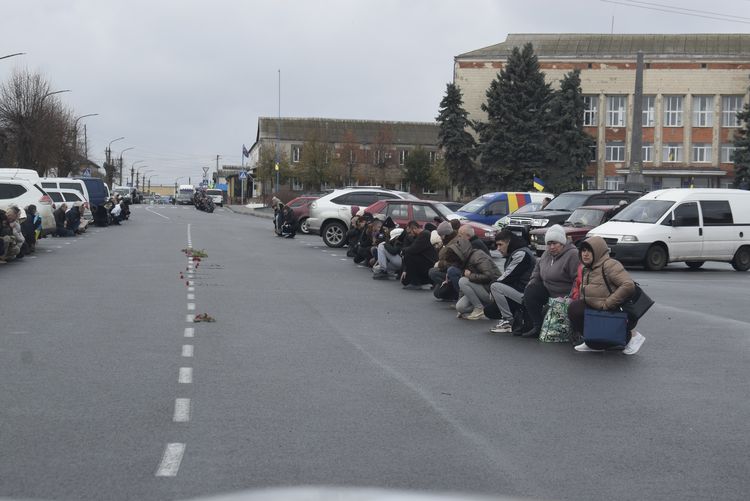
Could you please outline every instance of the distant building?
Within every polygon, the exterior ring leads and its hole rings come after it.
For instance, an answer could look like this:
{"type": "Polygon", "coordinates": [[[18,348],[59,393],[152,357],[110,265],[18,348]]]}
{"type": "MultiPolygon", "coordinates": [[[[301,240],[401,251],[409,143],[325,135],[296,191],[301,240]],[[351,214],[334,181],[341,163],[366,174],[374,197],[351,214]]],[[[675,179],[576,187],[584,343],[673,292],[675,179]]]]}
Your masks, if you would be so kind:
{"type": "Polygon", "coordinates": [[[438,124],[434,122],[402,122],[321,118],[281,118],[259,117],[256,141],[249,150],[248,169],[253,178],[256,195],[268,195],[274,191],[274,176],[264,175],[261,165],[271,158],[275,159],[277,144],[279,149],[278,158],[290,165],[289,173],[279,189],[292,195],[350,185],[376,185],[404,190],[409,188],[404,179],[404,163],[410,152],[419,146],[427,152],[433,162],[437,157],[438,124]],[[305,163],[304,146],[311,141],[317,142],[326,151],[324,160],[330,168],[327,181],[318,186],[303,182],[305,163]]]}
{"type": "Polygon", "coordinates": [[[737,127],[736,113],[750,97],[748,90],[750,71],[750,34],[635,35],[574,34],[509,34],[504,42],[456,56],[454,63],[454,81],[462,90],[467,111],[473,120],[487,120],[480,107],[486,100],[485,92],[502,67],[513,48],[531,42],[547,80],[555,87],[566,73],[574,69],[581,69],[581,85],[585,98],[584,126],[596,140],[594,158],[587,172],[589,186],[614,189],[623,188],[629,165],[636,55],[639,50],[643,52],[645,64],[642,108],[643,174],[648,189],[675,187],[727,187],[733,180],[733,134],[737,127]]]}

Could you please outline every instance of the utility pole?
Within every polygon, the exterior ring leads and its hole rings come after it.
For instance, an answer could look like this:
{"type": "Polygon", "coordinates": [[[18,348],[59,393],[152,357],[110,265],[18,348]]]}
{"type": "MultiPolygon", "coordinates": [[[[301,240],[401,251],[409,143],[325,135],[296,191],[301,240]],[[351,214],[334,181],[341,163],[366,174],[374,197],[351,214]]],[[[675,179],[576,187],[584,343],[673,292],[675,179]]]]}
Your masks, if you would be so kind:
{"type": "Polygon", "coordinates": [[[630,150],[630,159],[628,173],[626,180],[626,190],[643,191],[645,187],[644,179],[642,171],[642,107],[643,95],[643,74],[644,64],[642,51],[638,51],[636,68],[633,111],[630,150]]]}

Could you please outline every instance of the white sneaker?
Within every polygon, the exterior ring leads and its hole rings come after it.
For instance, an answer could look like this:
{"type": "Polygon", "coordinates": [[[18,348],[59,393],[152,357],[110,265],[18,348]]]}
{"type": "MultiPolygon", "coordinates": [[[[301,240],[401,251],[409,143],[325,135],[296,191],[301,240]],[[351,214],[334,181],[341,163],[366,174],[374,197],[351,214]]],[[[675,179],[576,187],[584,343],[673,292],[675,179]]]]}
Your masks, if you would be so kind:
{"type": "Polygon", "coordinates": [[[629,342],[623,350],[623,353],[627,355],[632,355],[637,353],[645,341],[645,337],[637,331],[633,331],[633,334],[629,342]]]}
{"type": "Polygon", "coordinates": [[[512,327],[509,321],[502,319],[497,324],[497,325],[491,328],[489,332],[496,333],[508,333],[512,331],[512,327]]]}
{"type": "Polygon", "coordinates": [[[487,318],[484,314],[484,312],[483,308],[476,308],[464,318],[468,320],[476,320],[487,319],[487,318]]]}
{"type": "Polygon", "coordinates": [[[590,348],[586,343],[582,343],[576,346],[573,348],[577,351],[582,352],[601,352],[605,350],[590,348]]]}

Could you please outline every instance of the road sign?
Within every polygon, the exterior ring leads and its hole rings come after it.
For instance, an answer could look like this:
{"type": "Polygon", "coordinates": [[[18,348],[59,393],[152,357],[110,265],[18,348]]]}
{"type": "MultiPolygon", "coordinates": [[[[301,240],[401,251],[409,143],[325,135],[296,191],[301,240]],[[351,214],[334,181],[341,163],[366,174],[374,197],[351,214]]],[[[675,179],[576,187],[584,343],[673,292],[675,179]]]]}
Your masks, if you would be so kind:
{"type": "Polygon", "coordinates": [[[239,177],[240,180],[245,180],[247,177],[247,172],[244,170],[240,172],[239,177]]]}
{"type": "Polygon", "coordinates": [[[208,167],[202,167],[203,172],[204,176],[205,178],[207,174],[207,172],[208,172],[210,168],[208,167]]]}
{"type": "Polygon", "coordinates": [[[91,177],[91,169],[89,168],[85,168],[82,173],[83,177],[91,177]]]}

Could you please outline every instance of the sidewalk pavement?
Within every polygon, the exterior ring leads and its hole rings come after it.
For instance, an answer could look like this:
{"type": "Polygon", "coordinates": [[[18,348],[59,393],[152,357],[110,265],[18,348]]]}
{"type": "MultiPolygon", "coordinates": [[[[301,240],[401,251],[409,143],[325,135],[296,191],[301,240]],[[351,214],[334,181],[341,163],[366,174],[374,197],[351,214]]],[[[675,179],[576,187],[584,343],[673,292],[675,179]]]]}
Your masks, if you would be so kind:
{"type": "Polygon", "coordinates": [[[252,203],[250,208],[246,205],[226,205],[225,207],[229,210],[235,213],[239,214],[250,215],[263,218],[269,219],[273,219],[274,212],[272,208],[268,207],[258,206],[260,207],[252,207],[252,203]]]}

